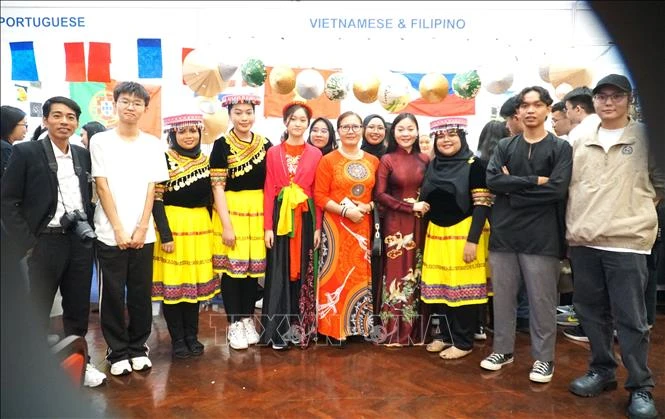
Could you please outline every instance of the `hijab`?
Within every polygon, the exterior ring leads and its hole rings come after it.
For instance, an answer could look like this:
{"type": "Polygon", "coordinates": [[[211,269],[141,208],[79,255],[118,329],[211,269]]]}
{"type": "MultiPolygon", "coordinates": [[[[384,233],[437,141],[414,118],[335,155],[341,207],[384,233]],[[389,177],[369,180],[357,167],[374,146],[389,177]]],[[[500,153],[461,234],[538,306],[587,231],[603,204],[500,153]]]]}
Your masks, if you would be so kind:
{"type": "MultiPolygon", "coordinates": [[[[380,142],[376,144],[370,144],[365,137],[366,133],[363,129],[363,141],[360,149],[380,159],[386,152],[387,148],[386,141],[386,137],[380,142]]],[[[363,128],[366,128],[369,123],[372,119],[377,118],[381,120],[386,129],[385,132],[387,137],[388,131],[386,123],[383,117],[379,115],[375,114],[371,114],[363,120],[363,128]]]]}
{"type": "Polygon", "coordinates": [[[472,159],[474,155],[467,145],[465,132],[460,131],[459,136],[461,144],[460,150],[454,156],[445,156],[440,152],[436,146],[436,138],[434,144],[434,150],[435,154],[426,171],[420,195],[420,200],[426,200],[429,194],[437,190],[441,190],[454,195],[458,207],[465,213],[469,210],[470,204],[469,178],[472,159]]]}
{"type": "Polygon", "coordinates": [[[169,130],[168,139],[169,137],[169,144],[170,148],[177,152],[178,154],[192,159],[196,158],[200,155],[201,151],[201,127],[197,127],[199,135],[199,140],[197,144],[194,148],[190,149],[185,149],[178,144],[176,138],[176,133],[174,129],[169,130]]]}

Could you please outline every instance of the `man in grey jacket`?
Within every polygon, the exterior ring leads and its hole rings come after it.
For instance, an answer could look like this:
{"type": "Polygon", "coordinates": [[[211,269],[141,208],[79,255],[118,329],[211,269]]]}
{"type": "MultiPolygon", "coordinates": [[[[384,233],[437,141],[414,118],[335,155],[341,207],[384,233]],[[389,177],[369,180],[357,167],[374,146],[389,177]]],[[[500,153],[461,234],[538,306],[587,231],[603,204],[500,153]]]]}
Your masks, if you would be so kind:
{"type": "Polygon", "coordinates": [[[569,388],[572,393],[584,397],[592,397],[617,387],[615,373],[617,365],[613,352],[613,317],[616,324],[622,360],[629,373],[624,387],[631,393],[627,413],[632,418],[656,418],[657,413],[651,392],[654,384],[647,362],[649,335],[646,318],[645,295],[648,274],[646,259],[655,241],[657,230],[657,216],[655,205],[665,195],[665,177],[650,164],[645,126],[628,118],[632,90],[629,80],[622,75],[610,74],[599,81],[593,91],[594,107],[601,121],[596,130],[579,139],[574,145],[573,170],[569,191],[566,222],[571,265],[575,275],[574,306],[591,346],[591,359],[588,372],[571,383],[569,388]]]}

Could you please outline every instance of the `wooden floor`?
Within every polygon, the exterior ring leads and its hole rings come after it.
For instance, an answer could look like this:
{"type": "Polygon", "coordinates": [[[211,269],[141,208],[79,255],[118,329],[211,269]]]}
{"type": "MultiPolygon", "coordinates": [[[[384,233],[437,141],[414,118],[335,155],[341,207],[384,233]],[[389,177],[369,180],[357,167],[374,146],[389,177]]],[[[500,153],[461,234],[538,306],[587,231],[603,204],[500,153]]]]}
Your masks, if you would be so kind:
{"type": "MultiPolygon", "coordinates": [[[[267,347],[252,347],[248,350],[235,351],[226,344],[225,333],[227,324],[223,311],[214,306],[200,313],[200,340],[207,346],[204,356],[183,360],[172,359],[169,334],[162,316],[155,316],[149,342],[153,370],[121,377],[112,377],[104,360],[105,343],[100,330],[98,313],[92,313],[90,330],[87,337],[93,362],[110,377],[104,386],[82,390],[96,411],[114,417],[202,418],[235,417],[317,417],[321,418],[354,417],[486,418],[610,418],[623,417],[628,395],[621,387],[627,375],[622,366],[618,371],[619,389],[590,399],[576,397],[566,390],[570,381],[585,372],[589,353],[586,344],[572,342],[564,337],[560,328],[557,340],[555,376],[549,385],[529,382],[528,375],[533,360],[530,355],[528,335],[518,333],[514,363],[497,372],[485,372],[478,363],[491,352],[491,335],[484,341],[477,341],[473,353],[462,360],[446,361],[426,352],[424,347],[388,348],[367,343],[350,343],[343,349],[318,345],[305,350],[295,349],[279,352],[267,347]]],[[[652,334],[650,364],[657,386],[654,394],[659,412],[665,415],[665,315],[660,310],[652,334]]]]}

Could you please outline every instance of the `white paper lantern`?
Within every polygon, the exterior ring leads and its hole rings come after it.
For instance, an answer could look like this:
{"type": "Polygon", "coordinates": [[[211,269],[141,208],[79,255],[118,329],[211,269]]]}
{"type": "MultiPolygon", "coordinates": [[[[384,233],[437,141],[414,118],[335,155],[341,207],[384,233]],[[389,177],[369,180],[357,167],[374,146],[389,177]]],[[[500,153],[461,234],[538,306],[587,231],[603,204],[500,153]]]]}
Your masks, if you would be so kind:
{"type": "Polygon", "coordinates": [[[411,85],[409,79],[403,75],[394,73],[392,73],[380,82],[378,93],[378,100],[384,109],[392,113],[395,113],[400,111],[406,107],[410,101],[410,95],[411,85]]]}
{"type": "Polygon", "coordinates": [[[573,86],[567,83],[561,83],[556,87],[555,92],[556,97],[560,100],[563,100],[566,94],[573,90],[573,86]]]}
{"type": "Polygon", "coordinates": [[[325,81],[322,75],[317,71],[313,69],[307,69],[300,72],[296,77],[296,91],[298,95],[304,99],[309,100],[318,98],[323,93],[325,81]]]}
{"type": "Polygon", "coordinates": [[[349,82],[346,76],[342,72],[338,72],[330,75],[326,81],[324,91],[327,98],[332,101],[342,100],[346,98],[349,90],[350,86],[349,82]]]}

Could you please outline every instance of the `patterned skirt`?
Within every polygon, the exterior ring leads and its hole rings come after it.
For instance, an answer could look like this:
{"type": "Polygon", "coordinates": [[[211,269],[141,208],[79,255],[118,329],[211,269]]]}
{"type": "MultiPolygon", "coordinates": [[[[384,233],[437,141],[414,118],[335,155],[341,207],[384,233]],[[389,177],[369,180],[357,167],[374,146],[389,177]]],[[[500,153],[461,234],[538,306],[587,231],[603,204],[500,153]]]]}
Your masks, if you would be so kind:
{"type": "Polygon", "coordinates": [[[193,303],[208,300],[221,291],[219,280],[214,277],[212,266],[212,224],[209,212],[206,208],[188,208],[173,206],[164,206],[172,233],[174,242],[174,250],[171,254],[164,252],[161,248],[162,243],[159,236],[155,244],[153,258],[153,275],[152,300],[157,301],[162,301],[167,304],[175,304],[183,302],[193,303]]]}
{"type": "Polygon", "coordinates": [[[223,244],[222,239],[223,226],[216,210],[213,215],[213,268],[216,275],[226,274],[231,277],[238,278],[250,277],[257,278],[264,276],[266,267],[266,250],[264,238],[263,190],[248,190],[244,191],[225,191],[227,204],[236,239],[235,247],[231,248],[223,244]]]}
{"type": "Polygon", "coordinates": [[[475,304],[482,304],[487,302],[489,293],[488,281],[489,275],[488,250],[489,227],[486,223],[478,243],[476,259],[470,263],[465,263],[463,259],[463,252],[471,223],[471,216],[454,225],[447,227],[440,227],[430,222],[427,231],[424,249],[421,291],[421,299],[428,304],[443,303],[452,307],[475,304]]]}

